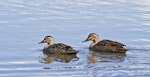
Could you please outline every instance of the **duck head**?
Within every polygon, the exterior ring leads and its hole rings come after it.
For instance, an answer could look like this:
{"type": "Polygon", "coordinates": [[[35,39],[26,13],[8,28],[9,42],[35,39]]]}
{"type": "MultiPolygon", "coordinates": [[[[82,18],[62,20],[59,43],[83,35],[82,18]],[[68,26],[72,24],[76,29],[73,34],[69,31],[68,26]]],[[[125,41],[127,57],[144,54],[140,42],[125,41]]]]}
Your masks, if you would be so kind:
{"type": "Polygon", "coordinates": [[[87,38],[87,39],[83,41],[83,43],[89,41],[98,42],[99,40],[99,38],[97,34],[95,33],[90,33],[87,38]]]}
{"type": "Polygon", "coordinates": [[[44,43],[48,43],[46,44],[50,45],[54,44],[54,40],[52,36],[47,36],[42,40],[44,41],[39,42],[39,44],[44,43]]]}
{"type": "Polygon", "coordinates": [[[98,43],[99,42],[99,38],[97,34],[95,33],[90,33],[87,38],[86,40],[82,41],[82,43],[89,41],[93,41],[93,43],[89,46],[92,47],[98,43]]]}

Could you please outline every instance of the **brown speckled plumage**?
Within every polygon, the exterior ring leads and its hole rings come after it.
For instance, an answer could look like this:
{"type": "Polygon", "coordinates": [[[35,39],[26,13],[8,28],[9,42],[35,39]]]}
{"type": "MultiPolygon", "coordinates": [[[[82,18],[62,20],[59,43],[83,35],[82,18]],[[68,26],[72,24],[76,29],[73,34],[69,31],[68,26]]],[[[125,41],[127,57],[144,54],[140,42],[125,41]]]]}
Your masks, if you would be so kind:
{"type": "Polygon", "coordinates": [[[92,34],[89,34],[88,38],[83,42],[85,42],[90,40],[94,42],[90,45],[89,49],[91,50],[102,51],[116,52],[118,52],[122,53],[123,51],[123,53],[127,51],[127,49],[126,49],[122,46],[126,46],[124,44],[117,42],[109,40],[105,40],[99,41],[99,38],[97,34],[94,33],[90,33],[92,34]]]}
{"type": "Polygon", "coordinates": [[[47,54],[73,54],[78,52],[75,50],[70,46],[66,45],[62,43],[54,44],[54,40],[52,36],[46,36],[43,41],[39,42],[42,43],[48,43],[48,45],[43,48],[43,52],[47,54]]]}

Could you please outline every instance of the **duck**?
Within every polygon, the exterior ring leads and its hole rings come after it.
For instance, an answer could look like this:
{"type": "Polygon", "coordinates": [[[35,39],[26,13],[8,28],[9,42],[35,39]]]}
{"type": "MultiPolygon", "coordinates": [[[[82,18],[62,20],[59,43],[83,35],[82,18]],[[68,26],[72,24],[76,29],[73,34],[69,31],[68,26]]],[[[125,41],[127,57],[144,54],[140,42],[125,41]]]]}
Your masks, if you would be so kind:
{"type": "Polygon", "coordinates": [[[124,53],[128,50],[125,48],[124,47],[125,45],[121,43],[115,41],[109,40],[103,40],[99,41],[99,37],[98,34],[94,33],[90,33],[87,38],[86,40],[82,41],[83,43],[88,41],[92,41],[92,43],[90,45],[89,49],[94,51],[98,51],[111,52],[124,53]]]}
{"type": "Polygon", "coordinates": [[[79,51],[77,51],[70,46],[62,43],[59,43],[55,44],[54,42],[54,38],[51,36],[45,36],[45,38],[40,42],[39,43],[39,44],[43,43],[47,43],[47,45],[43,48],[43,52],[46,54],[74,54],[78,52],[79,51]]]}

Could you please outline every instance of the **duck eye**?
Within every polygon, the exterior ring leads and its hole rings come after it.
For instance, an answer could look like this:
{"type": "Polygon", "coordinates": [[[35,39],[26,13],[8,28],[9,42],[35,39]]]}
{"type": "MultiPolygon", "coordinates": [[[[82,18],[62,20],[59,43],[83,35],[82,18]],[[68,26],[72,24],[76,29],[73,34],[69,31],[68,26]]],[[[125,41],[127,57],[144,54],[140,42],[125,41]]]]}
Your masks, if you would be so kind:
{"type": "Polygon", "coordinates": [[[87,37],[90,38],[91,38],[91,36],[87,37]]]}
{"type": "Polygon", "coordinates": [[[47,38],[43,39],[46,40],[47,40],[47,38]]]}

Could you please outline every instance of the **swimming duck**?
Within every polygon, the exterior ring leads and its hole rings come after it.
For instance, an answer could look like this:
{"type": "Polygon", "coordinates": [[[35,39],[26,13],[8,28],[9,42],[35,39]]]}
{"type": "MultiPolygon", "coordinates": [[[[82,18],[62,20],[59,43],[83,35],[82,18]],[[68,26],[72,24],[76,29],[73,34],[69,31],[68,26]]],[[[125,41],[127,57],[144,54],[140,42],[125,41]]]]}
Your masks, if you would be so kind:
{"type": "Polygon", "coordinates": [[[43,43],[47,43],[47,45],[43,48],[43,52],[47,54],[74,54],[78,52],[75,50],[70,46],[66,45],[62,43],[54,44],[54,40],[52,36],[46,36],[43,41],[42,41],[38,44],[43,43]]]}
{"type": "Polygon", "coordinates": [[[90,50],[101,51],[115,52],[118,52],[123,53],[127,51],[127,49],[126,49],[122,46],[126,46],[124,44],[117,42],[109,40],[103,40],[99,41],[99,37],[96,33],[93,33],[89,34],[87,39],[84,41],[82,42],[86,42],[91,40],[92,41],[93,41],[90,46],[89,48],[90,50]]]}

